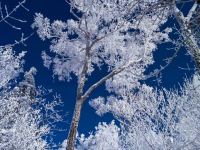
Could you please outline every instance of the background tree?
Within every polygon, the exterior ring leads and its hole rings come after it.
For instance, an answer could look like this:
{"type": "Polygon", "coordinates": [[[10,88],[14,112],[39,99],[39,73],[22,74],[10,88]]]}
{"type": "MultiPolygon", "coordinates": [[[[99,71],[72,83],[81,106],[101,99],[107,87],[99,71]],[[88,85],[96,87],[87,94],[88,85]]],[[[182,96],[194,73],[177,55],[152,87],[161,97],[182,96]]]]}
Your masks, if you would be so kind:
{"type": "Polygon", "coordinates": [[[175,19],[176,23],[178,23],[177,27],[176,25],[175,27],[180,37],[180,41],[176,41],[176,45],[181,45],[188,50],[188,52],[193,59],[195,63],[198,70],[199,70],[200,66],[200,55],[199,44],[200,38],[199,40],[200,30],[199,22],[200,10],[199,1],[197,0],[187,0],[189,1],[181,0],[164,0],[166,1],[160,0],[154,0],[151,5],[149,9],[145,9],[148,10],[145,12],[152,11],[156,11],[157,13],[161,13],[156,9],[158,8],[163,9],[161,10],[166,11],[166,8],[168,8],[168,17],[171,18],[175,19]],[[184,8],[188,5],[191,5],[191,7],[184,8]]]}
{"type": "Polygon", "coordinates": [[[54,102],[47,104],[44,99],[40,98],[42,90],[36,91],[35,83],[33,75],[37,72],[35,68],[31,68],[31,70],[25,73],[25,77],[24,81],[19,84],[19,86],[15,86],[13,90],[7,89],[1,92],[0,99],[0,149],[21,149],[23,150],[28,149],[32,150],[33,149],[47,149],[51,146],[55,146],[51,141],[47,138],[51,133],[53,128],[52,124],[52,120],[55,121],[61,121],[62,119],[59,115],[54,108],[61,103],[54,98],[54,102]]]}
{"type": "MultiPolygon", "coordinates": [[[[56,108],[61,106],[61,102],[59,97],[54,95],[53,98],[49,90],[41,89],[43,88],[36,87],[35,82],[34,76],[36,73],[36,68],[31,68],[28,72],[24,72],[23,66],[24,64],[24,57],[26,52],[23,51],[18,53],[14,50],[16,45],[25,45],[24,42],[32,36],[24,37],[24,34],[22,32],[21,40],[16,40],[13,44],[0,45],[0,79],[1,77],[0,86],[0,149],[25,150],[29,149],[32,150],[36,149],[40,149],[59,148],[54,143],[52,135],[57,128],[55,128],[55,124],[62,121],[62,117],[60,116],[60,112],[56,108]],[[23,81],[19,82],[24,74],[23,81]],[[43,97],[48,95],[49,99],[43,97]],[[54,100],[50,101],[50,96],[54,100]]],[[[28,11],[28,10],[24,5],[26,0],[19,2],[11,11],[7,5],[2,6],[0,2],[0,22],[1,24],[5,23],[10,27],[15,30],[20,30],[22,29],[14,24],[17,23],[25,23],[26,21],[22,19],[14,17],[17,11],[22,8],[28,11]]]]}

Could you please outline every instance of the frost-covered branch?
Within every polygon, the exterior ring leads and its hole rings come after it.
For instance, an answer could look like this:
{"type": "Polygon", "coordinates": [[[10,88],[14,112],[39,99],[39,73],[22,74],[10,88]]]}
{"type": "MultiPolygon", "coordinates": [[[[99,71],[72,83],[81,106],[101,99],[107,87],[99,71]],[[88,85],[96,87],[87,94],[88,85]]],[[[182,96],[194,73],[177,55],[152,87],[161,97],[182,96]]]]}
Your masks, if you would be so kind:
{"type": "Polygon", "coordinates": [[[5,23],[14,29],[20,30],[22,29],[18,27],[9,21],[9,20],[13,20],[21,23],[26,23],[26,21],[15,17],[13,16],[16,11],[20,8],[22,8],[26,10],[26,11],[30,11],[23,5],[26,3],[26,0],[22,0],[24,1],[19,2],[17,6],[15,6],[12,10],[8,10],[8,9],[7,5],[4,5],[4,9],[1,4],[0,2],[0,23],[3,22],[5,23]]]}
{"type": "Polygon", "coordinates": [[[142,58],[136,61],[132,62],[130,62],[130,63],[116,69],[115,69],[107,75],[94,84],[87,90],[83,96],[82,95],[83,100],[86,100],[94,90],[102,84],[107,80],[113,77],[123,71],[131,65],[134,65],[132,64],[137,63],[141,61],[142,59],[142,58]]]}
{"type": "Polygon", "coordinates": [[[26,46],[25,41],[26,41],[31,37],[32,37],[34,33],[32,33],[29,35],[25,37],[23,33],[22,34],[20,40],[15,40],[15,42],[11,44],[4,45],[0,45],[0,48],[13,47],[17,45],[23,44],[22,45],[26,46]]]}

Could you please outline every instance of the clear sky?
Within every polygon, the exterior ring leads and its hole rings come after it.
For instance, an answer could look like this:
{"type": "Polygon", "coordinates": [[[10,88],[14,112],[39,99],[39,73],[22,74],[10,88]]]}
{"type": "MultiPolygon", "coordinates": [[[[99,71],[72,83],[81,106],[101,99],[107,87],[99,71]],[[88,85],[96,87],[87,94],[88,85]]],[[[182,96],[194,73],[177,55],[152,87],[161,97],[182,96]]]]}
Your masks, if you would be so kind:
{"type": "MultiPolygon", "coordinates": [[[[67,131],[65,132],[56,132],[55,138],[58,142],[62,142],[67,136],[67,132],[69,127],[75,103],[75,97],[77,84],[76,83],[76,78],[74,78],[69,82],[58,81],[56,77],[52,78],[52,71],[44,67],[42,61],[41,56],[41,52],[49,49],[49,42],[47,41],[44,42],[40,40],[38,36],[35,32],[31,27],[34,17],[34,13],[40,12],[51,20],[60,20],[65,21],[72,17],[69,12],[69,7],[65,1],[66,0],[27,0],[27,3],[24,5],[31,11],[27,12],[23,9],[19,9],[14,16],[21,18],[27,21],[27,23],[20,23],[13,21],[11,22],[15,25],[22,28],[21,31],[13,29],[5,23],[0,23],[0,45],[10,44],[14,42],[14,40],[19,40],[22,32],[26,36],[27,36],[34,32],[35,33],[26,43],[27,46],[21,45],[16,46],[14,49],[17,53],[23,50],[27,51],[25,58],[24,70],[26,71],[33,66],[37,68],[38,72],[36,78],[36,84],[41,85],[48,89],[53,89],[53,91],[61,95],[64,103],[64,107],[63,112],[68,113],[67,118],[68,123],[63,126],[67,131]]],[[[193,62],[190,57],[191,56],[186,55],[186,49],[181,49],[178,54],[174,61],[163,71],[161,80],[162,82],[158,85],[154,78],[149,79],[145,82],[155,87],[164,87],[168,89],[182,84],[183,81],[186,76],[190,77],[192,71],[180,69],[180,67],[185,68],[189,65],[193,69],[193,62]]],[[[95,125],[97,125],[99,121],[106,121],[110,122],[113,118],[110,114],[105,115],[104,117],[100,117],[96,115],[94,110],[88,105],[88,102],[86,102],[83,110],[79,127],[79,133],[86,133],[93,130],[95,125]]],[[[174,51],[166,50],[171,46],[168,44],[163,44],[158,46],[159,49],[154,53],[155,60],[155,64],[149,67],[147,73],[151,71],[155,68],[163,64],[163,59],[173,55],[174,51]]],[[[96,81],[106,74],[106,72],[103,68],[101,71],[98,70],[94,72],[89,80],[88,84],[90,84],[95,81],[96,81]]],[[[3,6],[6,4],[9,10],[13,8],[20,0],[0,0],[3,6]]],[[[94,93],[90,98],[90,99],[98,96],[102,96],[107,94],[105,91],[104,86],[100,86],[94,93]]],[[[173,26],[175,23],[172,18],[167,25],[173,26]]],[[[170,35],[174,38],[176,36],[170,35]]]]}

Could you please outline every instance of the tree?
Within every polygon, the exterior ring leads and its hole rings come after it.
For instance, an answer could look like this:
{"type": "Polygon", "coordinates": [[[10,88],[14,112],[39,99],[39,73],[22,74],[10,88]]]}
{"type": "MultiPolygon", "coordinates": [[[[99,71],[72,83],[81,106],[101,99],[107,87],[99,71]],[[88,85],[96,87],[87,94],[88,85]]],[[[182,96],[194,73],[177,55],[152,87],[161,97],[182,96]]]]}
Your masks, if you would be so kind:
{"type": "MultiPolygon", "coordinates": [[[[153,1],[149,0],[138,1],[136,0],[120,1],[116,0],[112,1],[106,1],[92,0],[88,1],[72,0],[66,2],[70,5],[70,11],[74,19],[69,19],[65,22],[56,20],[52,24],[49,19],[38,13],[36,15],[33,28],[37,28],[37,33],[42,40],[48,39],[51,41],[50,52],[54,53],[55,57],[48,56],[47,52],[43,52],[42,56],[44,60],[44,65],[53,70],[53,74],[58,76],[59,80],[70,80],[73,73],[77,78],[77,85],[78,83],[75,109],[68,137],[67,146],[67,150],[72,150],[76,136],[79,119],[84,102],[86,102],[91,94],[96,88],[105,83],[106,89],[110,92],[114,92],[123,95],[126,91],[131,92],[135,88],[140,86],[139,80],[144,79],[158,74],[165,66],[147,76],[143,74],[148,65],[153,63],[152,52],[156,49],[158,44],[165,42],[170,42],[175,45],[174,49],[179,50],[182,46],[186,47],[196,63],[197,68],[199,68],[199,38],[195,31],[199,31],[199,25],[192,20],[197,20],[199,16],[197,12],[199,7],[196,1],[190,3],[194,4],[184,17],[183,12],[178,6],[182,3],[188,3],[181,0],[168,0],[164,1],[158,0],[153,1]],[[107,67],[108,74],[95,83],[86,90],[85,87],[87,83],[87,79],[92,75],[93,71],[107,67]],[[177,31],[182,39],[174,40],[170,40],[168,36],[170,32],[175,31],[170,28],[161,29],[168,24],[167,23],[169,17],[175,18],[179,25],[177,31]]],[[[172,58],[167,59],[167,64],[171,63],[172,58]]]]}
{"type": "Polygon", "coordinates": [[[128,0],[130,1],[84,1],[75,0],[68,2],[71,8],[70,10],[74,17],[74,19],[70,19],[65,22],[56,20],[51,24],[49,19],[38,13],[36,15],[33,27],[37,29],[38,34],[42,40],[49,39],[52,43],[49,50],[57,56],[52,58],[44,52],[42,56],[44,60],[44,65],[52,69],[55,76],[57,74],[60,80],[70,80],[72,74],[77,75],[77,85],[78,83],[75,109],[69,133],[68,140],[67,149],[70,150],[74,149],[74,143],[76,136],[78,124],[80,118],[81,110],[85,101],[87,101],[92,92],[98,87],[106,81],[107,81],[107,88],[111,91],[114,87],[116,90],[123,86],[131,88],[138,85],[138,80],[143,77],[143,73],[148,64],[153,63],[152,52],[155,50],[158,43],[167,41],[169,40],[168,35],[171,29],[161,30],[159,27],[167,21],[168,12],[164,11],[162,14],[162,19],[158,18],[156,13],[152,12],[145,13],[141,13],[152,2],[148,1],[143,2],[128,0]],[[87,79],[97,67],[101,68],[106,66],[108,69],[108,74],[84,91],[87,79]]]}
{"type": "Polygon", "coordinates": [[[89,138],[82,135],[78,138],[77,149],[87,149],[91,150],[98,149],[106,149],[113,150],[120,149],[125,150],[129,149],[133,150],[154,149],[156,150],[161,149],[167,150],[168,149],[199,149],[200,145],[199,131],[200,127],[199,104],[200,88],[200,79],[198,75],[195,75],[192,81],[188,79],[179,93],[177,90],[168,91],[164,89],[158,91],[145,85],[140,86],[141,89],[133,94],[132,92],[128,92],[123,95],[114,95],[107,97],[107,101],[102,98],[97,98],[89,103],[96,109],[97,114],[102,115],[108,112],[112,113],[116,120],[120,122],[120,130],[113,130],[113,128],[119,128],[112,123],[112,126],[104,124],[105,129],[100,131],[98,126],[94,133],[90,133],[89,138]],[[104,139],[106,132],[107,134],[107,139],[103,141],[97,139],[104,139]],[[113,144],[108,144],[108,147],[103,146],[108,142],[113,144]],[[113,145],[117,145],[118,147],[113,147],[113,145]],[[113,137],[117,137],[117,139],[111,138],[113,137]]]}
{"type": "MultiPolygon", "coordinates": [[[[47,126],[45,126],[39,127],[39,122],[41,118],[39,114],[38,110],[33,110],[31,107],[33,100],[30,95],[30,91],[31,92],[34,90],[35,86],[33,80],[33,85],[28,83],[27,84],[26,78],[23,84],[25,85],[17,87],[16,87],[11,91],[4,91],[1,93],[0,104],[0,132],[1,136],[0,141],[0,148],[3,149],[36,149],[34,148],[43,149],[48,144],[41,138],[48,130],[47,126]]],[[[28,76],[32,76],[32,74],[36,71],[33,69],[25,75],[28,76]]]]}
{"type": "Polygon", "coordinates": [[[39,95],[41,90],[36,91],[35,83],[33,75],[36,73],[36,69],[32,68],[30,71],[25,73],[25,77],[24,81],[19,84],[19,86],[15,86],[12,90],[8,89],[4,89],[1,93],[0,98],[0,149],[19,149],[23,150],[30,149],[30,150],[37,149],[46,149],[54,145],[51,145],[51,141],[47,141],[49,134],[51,134],[53,127],[52,121],[61,121],[62,119],[55,109],[56,106],[60,105],[60,102],[55,100],[51,103],[46,103],[44,99],[41,99],[41,95],[39,95]]]}

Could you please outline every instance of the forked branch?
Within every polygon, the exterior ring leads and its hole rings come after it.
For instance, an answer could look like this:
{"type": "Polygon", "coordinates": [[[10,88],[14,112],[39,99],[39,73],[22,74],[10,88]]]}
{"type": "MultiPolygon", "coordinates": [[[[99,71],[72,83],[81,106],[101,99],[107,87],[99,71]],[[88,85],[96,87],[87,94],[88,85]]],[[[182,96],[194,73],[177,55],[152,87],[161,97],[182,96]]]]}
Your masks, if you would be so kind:
{"type": "Polygon", "coordinates": [[[18,27],[9,21],[12,20],[22,23],[24,23],[28,21],[18,18],[14,17],[14,13],[20,8],[22,8],[26,10],[27,11],[29,11],[29,9],[27,9],[24,5],[26,2],[26,0],[22,0],[24,1],[18,3],[18,5],[13,8],[13,9],[9,11],[7,5],[4,5],[4,9],[1,4],[0,2],[0,23],[3,22],[5,23],[14,29],[18,30],[22,30],[20,29],[22,28],[18,27]]]}

